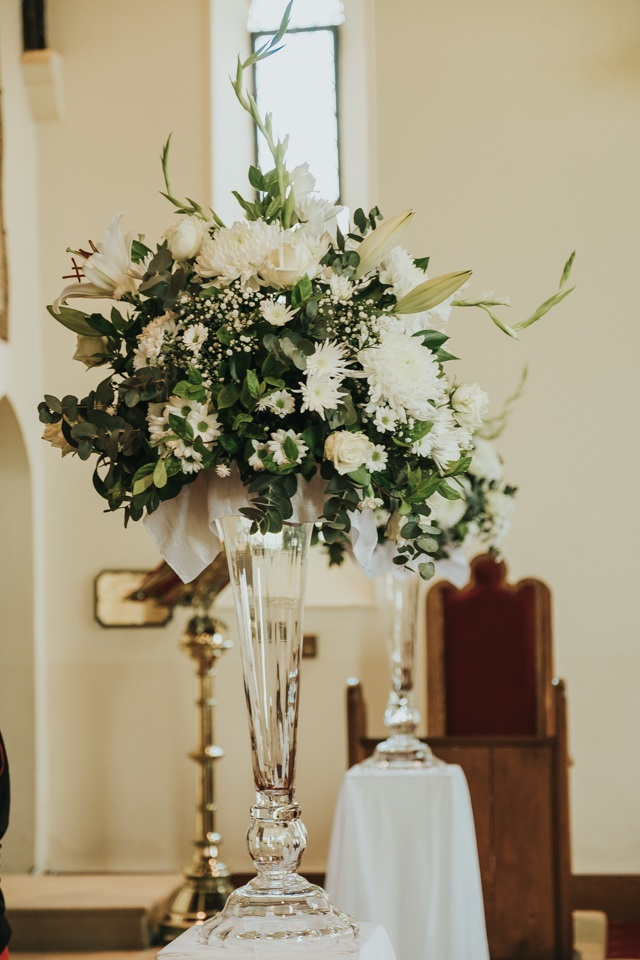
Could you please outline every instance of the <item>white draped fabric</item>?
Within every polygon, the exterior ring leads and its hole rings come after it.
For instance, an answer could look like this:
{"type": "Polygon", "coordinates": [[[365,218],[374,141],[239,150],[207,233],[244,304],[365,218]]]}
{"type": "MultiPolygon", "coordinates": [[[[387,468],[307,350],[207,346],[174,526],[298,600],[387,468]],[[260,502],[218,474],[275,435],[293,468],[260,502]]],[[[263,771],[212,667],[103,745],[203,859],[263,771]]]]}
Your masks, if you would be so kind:
{"type": "Polygon", "coordinates": [[[326,883],[327,891],[337,908],[360,918],[382,924],[387,931],[398,960],[489,960],[475,831],[466,777],[459,765],[442,765],[431,769],[377,770],[358,765],[345,774],[334,820],[326,883]]]}

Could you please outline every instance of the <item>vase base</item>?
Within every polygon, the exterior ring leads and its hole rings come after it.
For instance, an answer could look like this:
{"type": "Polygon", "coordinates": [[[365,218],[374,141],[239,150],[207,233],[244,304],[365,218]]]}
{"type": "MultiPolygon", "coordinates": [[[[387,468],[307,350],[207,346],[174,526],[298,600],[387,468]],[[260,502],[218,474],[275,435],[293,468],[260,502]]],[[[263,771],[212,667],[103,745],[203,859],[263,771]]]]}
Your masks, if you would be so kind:
{"type": "Polygon", "coordinates": [[[414,736],[404,735],[396,735],[379,744],[371,757],[364,761],[363,766],[381,769],[392,768],[426,768],[444,765],[444,761],[435,757],[428,745],[414,736]]]}
{"type": "Polygon", "coordinates": [[[331,940],[354,940],[358,935],[358,926],[355,920],[335,909],[323,889],[296,875],[290,878],[290,883],[275,888],[256,878],[232,893],[221,913],[204,923],[199,934],[200,942],[212,945],[241,946],[253,941],[276,946],[284,941],[331,940]]]}

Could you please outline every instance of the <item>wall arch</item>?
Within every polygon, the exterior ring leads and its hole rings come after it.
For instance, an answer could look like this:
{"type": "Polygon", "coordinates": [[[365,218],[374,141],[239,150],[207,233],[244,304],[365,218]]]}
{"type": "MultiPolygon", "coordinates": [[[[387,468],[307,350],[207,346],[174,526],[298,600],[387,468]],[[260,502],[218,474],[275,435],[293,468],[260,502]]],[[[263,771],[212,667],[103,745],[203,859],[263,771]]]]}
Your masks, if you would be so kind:
{"type": "Polygon", "coordinates": [[[3,842],[1,867],[6,872],[27,872],[34,867],[35,799],[35,702],[34,581],[32,482],[28,454],[18,419],[8,397],[2,397],[0,402],[0,724],[10,765],[12,802],[9,828],[3,842]]]}

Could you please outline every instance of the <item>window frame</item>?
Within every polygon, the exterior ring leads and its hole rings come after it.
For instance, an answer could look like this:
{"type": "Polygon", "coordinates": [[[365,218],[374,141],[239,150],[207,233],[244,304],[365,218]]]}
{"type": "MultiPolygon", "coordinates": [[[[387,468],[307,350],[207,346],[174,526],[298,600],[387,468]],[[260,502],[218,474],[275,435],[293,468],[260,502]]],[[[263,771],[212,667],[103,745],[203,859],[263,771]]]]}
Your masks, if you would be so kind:
{"type": "MultiPolygon", "coordinates": [[[[287,35],[303,33],[307,34],[321,31],[331,33],[333,37],[335,98],[336,133],[338,188],[338,195],[336,199],[331,201],[341,205],[343,190],[342,153],[342,129],[340,107],[341,98],[340,79],[340,30],[342,23],[292,28],[287,31],[287,35]]],[[[252,54],[259,47],[258,41],[261,37],[263,42],[276,34],[276,30],[249,31],[250,42],[252,54]]],[[[253,140],[254,160],[255,166],[259,164],[259,153],[258,146],[260,134],[255,126],[253,140]]],[[[254,94],[258,99],[257,64],[254,63],[252,69],[252,79],[254,94]]],[[[310,161],[311,172],[313,173],[312,161],[310,161]]]]}

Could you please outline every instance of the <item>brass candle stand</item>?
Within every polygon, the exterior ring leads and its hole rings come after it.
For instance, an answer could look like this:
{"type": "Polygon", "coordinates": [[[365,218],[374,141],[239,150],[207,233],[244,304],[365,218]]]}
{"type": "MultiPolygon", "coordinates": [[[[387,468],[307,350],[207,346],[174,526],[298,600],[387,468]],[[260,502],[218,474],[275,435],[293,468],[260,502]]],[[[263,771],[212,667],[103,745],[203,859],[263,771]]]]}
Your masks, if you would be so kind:
{"type": "Polygon", "coordinates": [[[199,744],[189,755],[199,766],[196,818],[197,825],[193,859],[188,867],[184,868],[185,881],[171,896],[159,921],[160,934],[166,943],[193,925],[202,922],[221,910],[233,888],[229,878],[229,870],[218,856],[218,849],[222,839],[215,826],[215,763],[224,756],[224,751],[214,743],[214,709],[216,704],[214,686],[218,659],[233,644],[222,636],[220,624],[210,617],[207,610],[196,610],[183,632],[179,646],[195,661],[198,692],[196,703],[198,714],[199,744]]]}
{"type": "Polygon", "coordinates": [[[216,829],[215,766],[225,753],[214,741],[215,680],[218,660],[233,644],[223,636],[224,626],[212,616],[211,611],[216,598],[230,580],[225,553],[221,554],[193,583],[184,585],[166,564],[162,564],[146,576],[135,595],[138,600],[151,598],[171,608],[179,604],[191,606],[193,613],[180,637],[179,646],[194,662],[196,667],[198,745],[188,756],[198,764],[196,816],[196,834],[192,861],[183,871],[186,880],[170,895],[157,919],[160,936],[166,944],[195,924],[201,923],[221,910],[233,888],[226,865],[217,857],[222,838],[216,829]]]}

